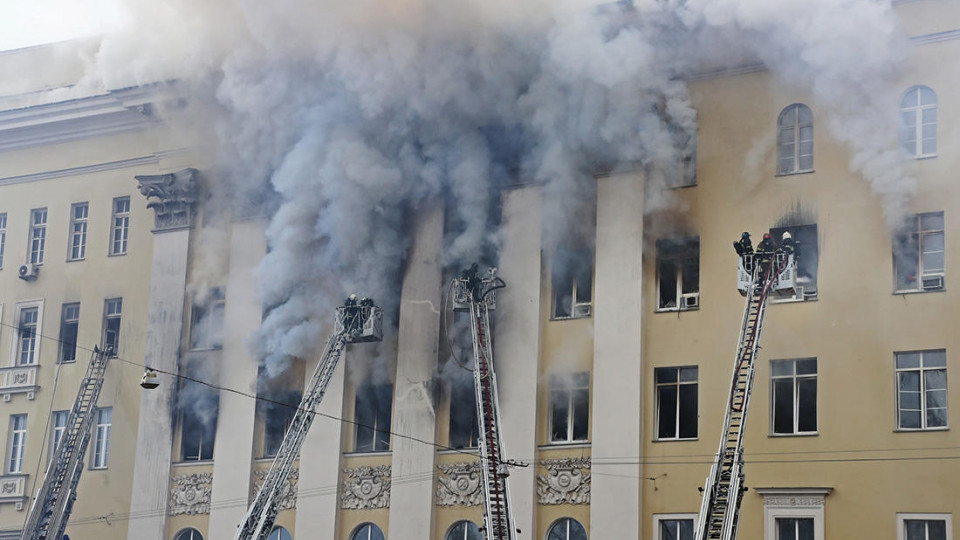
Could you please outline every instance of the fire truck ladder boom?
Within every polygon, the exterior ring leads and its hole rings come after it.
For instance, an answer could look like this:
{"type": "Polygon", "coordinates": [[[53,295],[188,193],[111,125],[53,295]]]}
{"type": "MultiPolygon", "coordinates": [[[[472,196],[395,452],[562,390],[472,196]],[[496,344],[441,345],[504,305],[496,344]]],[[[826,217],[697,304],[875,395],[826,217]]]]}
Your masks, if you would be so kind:
{"type": "Polygon", "coordinates": [[[329,339],[309,383],[308,387],[297,409],[271,466],[262,484],[238,529],[235,540],[266,540],[273,529],[278,511],[278,504],[284,495],[294,463],[299,457],[300,450],[330,381],[347,343],[380,341],[382,337],[382,309],[371,304],[365,306],[362,300],[360,305],[351,305],[338,308],[336,324],[333,335],[329,339]]]}
{"type": "Polygon", "coordinates": [[[91,437],[91,430],[94,420],[97,401],[103,385],[107,361],[111,355],[95,346],[85,375],[81,382],[75,402],[68,416],[65,430],[59,443],[55,448],[42,483],[34,501],[22,536],[22,540],[59,540],[63,537],[77,494],[77,487],[83,470],[85,453],[91,437]]]}
{"type": "Polygon", "coordinates": [[[743,449],[743,436],[748,414],[755,365],[760,342],[767,302],[770,294],[792,289],[795,276],[795,263],[792,255],[777,254],[766,267],[760,264],[753,264],[753,255],[742,256],[740,264],[740,289],[746,298],[737,351],[719,448],[704,487],[695,540],[736,540],[741,502],[744,492],[743,449]]]}

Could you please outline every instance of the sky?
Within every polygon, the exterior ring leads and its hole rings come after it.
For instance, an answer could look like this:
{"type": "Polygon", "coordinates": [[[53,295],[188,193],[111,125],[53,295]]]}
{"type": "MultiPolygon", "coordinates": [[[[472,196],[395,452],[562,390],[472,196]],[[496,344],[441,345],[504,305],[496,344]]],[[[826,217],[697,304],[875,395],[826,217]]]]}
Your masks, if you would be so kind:
{"type": "Polygon", "coordinates": [[[122,19],[121,0],[0,0],[0,50],[9,50],[104,33],[119,24],[122,19]]]}

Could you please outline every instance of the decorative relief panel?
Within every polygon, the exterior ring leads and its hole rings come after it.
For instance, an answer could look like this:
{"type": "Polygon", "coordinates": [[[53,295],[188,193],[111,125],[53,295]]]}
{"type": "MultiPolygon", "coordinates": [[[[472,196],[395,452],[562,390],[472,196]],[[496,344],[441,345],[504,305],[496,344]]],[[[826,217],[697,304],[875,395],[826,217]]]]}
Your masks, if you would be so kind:
{"type": "Polygon", "coordinates": [[[39,387],[37,384],[37,377],[38,365],[31,365],[29,366],[20,366],[0,368],[0,391],[3,401],[10,401],[13,394],[23,393],[27,395],[27,398],[32,400],[35,396],[35,392],[39,387]]]}
{"type": "Polygon", "coordinates": [[[174,476],[169,505],[169,515],[186,515],[209,514],[212,483],[212,473],[200,473],[174,476]]]}
{"type": "Polygon", "coordinates": [[[344,469],[345,477],[341,494],[341,509],[363,509],[388,508],[390,503],[391,481],[391,468],[388,464],[375,467],[363,466],[344,469]]]}
{"type": "MultiPolygon", "coordinates": [[[[287,484],[282,491],[279,500],[277,510],[280,511],[296,508],[299,476],[299,469],[292,469],[287,479],[287,484]]],[[[269,469],[258,469],[254,471],[254,485],[251,495],[254,496],[261,488],[269,472],[269,469]]]]}
{"type": "Polygon", "coordinates": [[[563,458],[552,460],[545,460],[540,463],[548,470],[547,474],[537,476],[537,488],[539,503],[546,505],[569,504],[589,504],[591,495],[591,476],[587,471],[591,466],[590,458],[563,458]]]}
{"type": "Polygon", "coordinates": [[[25,485],[28,475],[22,474],[0,475],[0,504],[5,503],[15,503],[15,507],[18,511],[23,509],[26,498],[25,485]]]}
{"type": "Polygon", "coordinates": [[[436,467],[440,470],[436,492],[436,498],[438,506],[476,506],[482,504],[483,500],[482,481],[482,472],[479,461],[459,462],[447,465],[441,464],[436,467]]]}
{"type": "Polygon", "coordinates": [[[147,207],[155,210],[155,231],[172,230],[191,227],[194,207],[197,201],[199,172],[195,169],[189,168],[173,173],[158,175],[142,175],[134,177],[139,181],[138,187],[140,191],[148,200],[147,207]]]}
{"type": "Polygon", "coordinates": [[[765,496],[763,500],[765,506],[788,507],[820,507],[824,506],[824,496],[765,496]]]}

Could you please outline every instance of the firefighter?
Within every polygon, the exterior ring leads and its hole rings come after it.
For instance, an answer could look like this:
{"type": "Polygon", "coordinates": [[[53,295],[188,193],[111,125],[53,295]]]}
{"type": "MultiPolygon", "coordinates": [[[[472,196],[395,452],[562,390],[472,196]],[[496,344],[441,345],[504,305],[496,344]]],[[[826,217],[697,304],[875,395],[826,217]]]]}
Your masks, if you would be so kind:
{"type": "Polygon", "coordinates": [[[777,247],[771,237],[770,233],[764,233],[763,237],[760,243],[758,243],[756,251],[760,266],[761,275],[765,274],[777,249],[777,247]]]}
{"type": "Polygon", "coordinates": [[[733,243],[734,248],[738,255],[743,256],[752,254],[753,250],[752,243],[750,239],[750,234],[747,232],[743,232],[741,236],[740,240],[733,243]]]}
{"type": "Polygon", "coordinates": [[[473,263],[470,268],[463,271],[461,275],[462,279],[466,280],[466,291],[472,296],[473,300],[479,302],[482,292],[482,282],[479,276],[479,268],[477,263],[473,263]]]}
{"type": "Polygon", "coordinates": [[[783,233],[780,248],[787,256],[796,254],[796,242],[794,241],[790,232],[788,231],[783,233]]]}
{"type": "Polygon", "coordinates": [[[350,294],[344,302],[344,308],[343,326],[348,331],[352,331],[356,319],[359,313],[358,300],[356,294],[350,294]]]}

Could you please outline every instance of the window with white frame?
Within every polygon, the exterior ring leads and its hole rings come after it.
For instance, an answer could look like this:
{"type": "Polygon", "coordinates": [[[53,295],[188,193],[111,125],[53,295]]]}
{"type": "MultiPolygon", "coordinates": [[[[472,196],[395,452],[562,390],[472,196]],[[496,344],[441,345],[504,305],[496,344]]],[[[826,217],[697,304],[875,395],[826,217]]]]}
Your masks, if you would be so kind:
{"type": "Polygon", "coordinates": [[[219,392],[215,389],[191,380],[183,380],[178,396],[178,407],[180,414],[180,455],[181,461],[201,461],[213,459],[214,445],[219,413],[219,392]]]}
{"type": "Polygon", "coordinates": [[[927,350],[927,351],[896,352],[897,401],[898,407],[898,429],[907,430],[942,429],[947,427],[947,371],[945,350],[927,350]]]}
{"type": "Polygon", "coordinates": [[[7,460],[7,472],[11,474],[23,473],[23,467],[26,437],[27,427],[27,414],[10,415],[10,430],[8,439],[7,460]]]}
{"type": "Polygon", "coordinates": [[[372,523],[364,523],[356,529],[351,536],[351,540],[384,540],[384,535],[381,529],[376,525],[372,523]]]}
{"type": "Polygon", "coordinates": [[[390,436],[393,390],[393,384],[388,382],[377,384],[367,381],[357,387],[355,405],[355,418],[356,426],[354,452],[371,452],[388,451],[390,447],[390,436]]]}
{"type": "Polygon", "coordinates": [[[72,261],[84,259],[86,246],[88,223],[89,204],[85,202],[73,204],[71,208],[70,232],[68,260],[72,261]]]}
{"type": "Polygon", "coordinates": [[[104,316],[102,328],[102,345],[104,350],[112,356],[118,356],[119,339],[122,310],[122,298],[105,299],[104,306],[104,316]]]}
{"type": "Polygon", "coordinates": [[[813,113],[806,105],[797,103],[786,107],[781,113],[778,119],[778,166],[777,173],[781,175],[809,172],[813,170],[813,113]]]}
{"type": "Polygon", "coordinates": [[[584,441],[588,439],[589,417],[589,373],[582,372],[565,375],[552,375],[550,379],[550,441],[555,442],[563,442],[584,441]]]}
{"type": "Polygon", "coordinates": [[[109,451],[112,422],[112,408],[98,408],[96,412],[96,423],[94,427],[93,448],[94,446],[93,459],[91,467],[94,469],[104,469],[108,467],[109,459],[109,451]]]}
{"type": "Polygon", "coordinates": [[[59,339],[60,344],[59,359],[60,363],[74,362],[76,359],[76,349],[78,334],[78,330],[80,307],[80,303],[66,303],[62,305],[59,339]]]}
{"type": "Polygon", "coordinates": [[[191,528],[186,528],[179,531],[175,537],[175,540],[204,540],[203,536],[198,530],[191,528]]]}
{"type": "Polygon", "coordinates": [[[36,364],[39,345],[38,337],[40,321],[40,310],[39,306],[18,306],[17,350],[16,355],[16,364],[22,366],[36,364]]]}
{"type": "Polygon", "coordinates": [[[807,224],[776,227],[770,229],[771,237],[778,246],[783,240],[783,234],[789,232],[795,244],[794,258],[797,266],[796,281],[796,296],[790,299],[795,300],[815,300],[818,296],[818,269],[819,257],[818,228],[816,224],[807,224]]]}
{"type": "Polygon", "coordinates": [[[223,339],[223,325],[225,305],[224,287],[214,287],[209,290],[207,294],[196,297],[191,312],[191,323],[190,336],[191,348],[195,350],[210,349],[221,349],[223,339]]]}
{"type": "Polygon", "coordinates": [[[47,218],[47,208],[33,209],[30,215],[29,240],[29,262],[38,265],[43,264],[44,258],[47,218]]]}
{"type": "Polygon", "coordinates": [[[694,536],[697,514],[656,514],[653,516],[654,522],[654,540],[693,540],[694,536]]]}
{"type": "Polygon", "coordinates": [[[271,532],[267,539],[268,540],[292,540],[292,536],[289,531],[282,527],[275,527],[271,532]]]}
{"type": "Polygon", "coordinates": [[[831,487],[760,487],[751,489],[763,497],[764,527],[763,540],[824,540],[824,503],[826,496],[833,492],[831,487]]]}
{"type": "Polygon", "coordinates": [[[593,250],[581,249],[558,248],[553,257],[552,268],[553,313],[553,319],[576,318],[589,316],[591,312],[592,292],[593,250]]]}
{"type": "Polygon", "coordinates": [[[895,292],[924,291],[944,290],[945,261],[944,212],[934,212],[913,215],[906,219],[902,229],[895,234],[893,240],[893,251],[895,282],[895,292]]]}
{"type": "Polygon", "coordinates": [[[814,520],[812,517],[802,518],[792,518],[785,517],[781,518],[776,518],[776,540],[815,540],[814,527],[814,520]]]}
{"type": "Polygon", "coordinates": [[[919,85],[910,88],[904,95],[900,103],[901,121],[901,146],[909,155],[919,158],[937,156],[937,97],[934,91],[926,86],[919,85]]]}
{"type": "Polygon", "coordinates": [[[52,458],[64,436],[69,416],[69,411],[53,411],[51,421],[50,446],[50,451],[49,453],[52,458]]]}
{"type": "Polygon", "coordinates": [[[547,540],[587,540],[587,534],[585,528],[576,520],[572,518],[562,518],[552,524],[547,535],[547,540]]]}
{"type": "Polygon", "coordinates": [[[948,513],[897,513],[897,540],[949,540],[953,538],[952,531],[952,515],[948,513]]]}
{"type": "Polygon", "coordinates": [[[656,400],[656,412],[657,416],[656,435],[656,440],[672,440],[695,439],[698,433],[698,367],[694,366],[674,367],[655,368],[656,400]]]}
{"type": "Polygon", "coordinates": [[[483,540],[483,537],[478,526],[474,522],[466,520],[456,522],[451,528],[450,528],[445,536],[445,540],[483,540]]]}
{"type": "Polygon", "coordinates": [[[805,359],[777,360],[771,361],[771,418],[772,432],[777,435],[798,434],[813,434],[817,432],[817,360],[813,358],[805,359]]]}
{"type": "Polygon", "coordinates": [[[662,239],[657,241],[657,311],[665,311],[691,310],[699,308],[699,237],[677,239],[662,239]]]}
{"type": "Polygon", "coordinates": [[[130,197],[118,197],[113,200],[113,207],[111,229],[110,255],[123,255],[127,253],[127,248],[129,231],[130,213],[130,197]]]}
{"type": "Polygon", "coordinates": [[[5,248],[6,231],[7,217],[7,213],[0,213],[0,268],[2,268],[5,248]]]}

